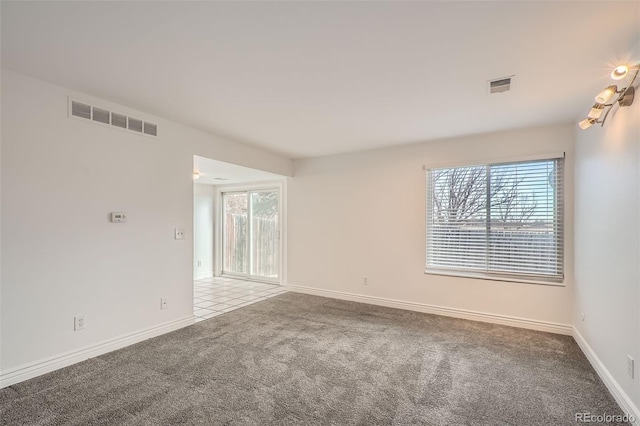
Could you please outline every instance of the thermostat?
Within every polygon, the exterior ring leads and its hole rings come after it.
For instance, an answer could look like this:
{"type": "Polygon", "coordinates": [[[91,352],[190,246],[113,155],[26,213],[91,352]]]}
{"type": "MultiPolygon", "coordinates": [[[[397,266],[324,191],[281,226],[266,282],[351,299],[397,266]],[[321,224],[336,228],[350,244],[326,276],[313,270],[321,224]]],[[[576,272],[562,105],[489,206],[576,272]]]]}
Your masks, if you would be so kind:
{"type": "Polygon", "coordinates": [[[115,223],[119,223],[126,222],[126,214],[123,212],[111,212],[110,215],[110,222],[115,223]]]}

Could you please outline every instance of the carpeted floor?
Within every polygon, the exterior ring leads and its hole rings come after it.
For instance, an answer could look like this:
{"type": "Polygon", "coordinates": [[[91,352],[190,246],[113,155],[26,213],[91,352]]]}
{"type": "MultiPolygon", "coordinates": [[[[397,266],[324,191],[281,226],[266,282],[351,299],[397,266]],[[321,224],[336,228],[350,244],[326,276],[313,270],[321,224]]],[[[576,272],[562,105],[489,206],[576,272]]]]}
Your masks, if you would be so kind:
{"type": "Polygon", "coordinates": [[[623,414],[571,337],[292,293],[287,293],[197,324],[4,389],[0,390],[0,424],[5,425],[244,425],[411,425],[574,425],[577,411],[595,414],[623,414]]]}

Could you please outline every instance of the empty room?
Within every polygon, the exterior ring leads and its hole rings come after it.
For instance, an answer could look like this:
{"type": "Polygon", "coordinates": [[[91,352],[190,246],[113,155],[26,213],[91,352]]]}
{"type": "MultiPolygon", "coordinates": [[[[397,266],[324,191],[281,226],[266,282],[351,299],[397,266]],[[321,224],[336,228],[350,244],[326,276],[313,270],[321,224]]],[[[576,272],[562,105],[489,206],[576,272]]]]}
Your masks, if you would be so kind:
{"type": "Polygon", "coordinates": [[[640,425],[640,135],[640,1],[4,1],[0,1],[1,32],[0,249],[0,425],[640,425]]]}

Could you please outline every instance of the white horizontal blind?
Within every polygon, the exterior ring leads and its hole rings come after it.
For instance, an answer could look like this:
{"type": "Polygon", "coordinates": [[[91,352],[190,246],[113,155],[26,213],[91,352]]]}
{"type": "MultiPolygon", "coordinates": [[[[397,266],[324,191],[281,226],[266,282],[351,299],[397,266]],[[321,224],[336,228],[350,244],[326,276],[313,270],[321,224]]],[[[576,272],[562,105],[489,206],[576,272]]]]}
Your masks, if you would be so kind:
{"type": "Polygon", "coordinates": [[[493,164],[464,167],[427,169],[427,253],[426,266],[427,272],[448,272],[530,280],[539,280],[551,282],[563,282],[564,200],[564,158],[493,164]]]}

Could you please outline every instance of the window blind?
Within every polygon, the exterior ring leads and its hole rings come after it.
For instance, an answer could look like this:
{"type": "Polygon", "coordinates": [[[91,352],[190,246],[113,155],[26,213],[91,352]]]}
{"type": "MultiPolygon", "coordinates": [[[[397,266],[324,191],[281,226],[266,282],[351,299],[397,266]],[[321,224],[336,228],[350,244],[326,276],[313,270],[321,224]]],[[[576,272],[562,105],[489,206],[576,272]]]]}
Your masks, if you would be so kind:
{"type": "Polygon", "coordinates": [[[464,167],[427,169],[427,228],[426,272],[468,274],[509,279],[562,282],[564,261],[564,157],[555,159],[491,164],[464,167]]]}

